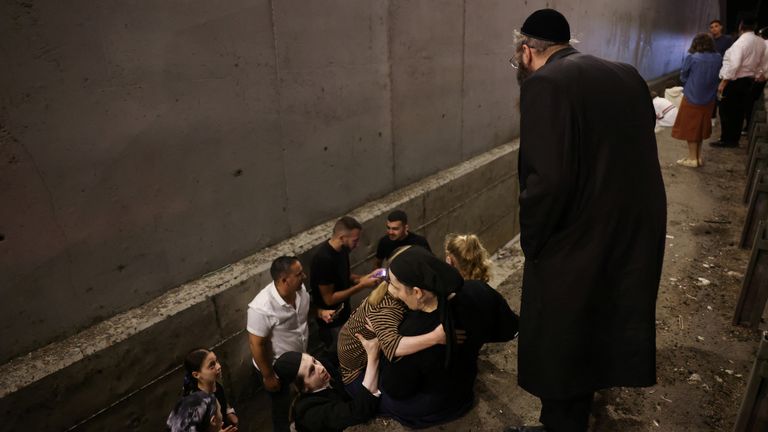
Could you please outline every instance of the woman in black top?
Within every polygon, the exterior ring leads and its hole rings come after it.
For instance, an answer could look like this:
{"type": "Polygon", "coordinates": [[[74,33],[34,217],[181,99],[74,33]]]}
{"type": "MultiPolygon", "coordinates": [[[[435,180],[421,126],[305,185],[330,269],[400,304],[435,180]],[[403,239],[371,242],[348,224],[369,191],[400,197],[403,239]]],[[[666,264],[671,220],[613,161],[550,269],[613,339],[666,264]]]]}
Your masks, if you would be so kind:
{"type": "Polygon", "coordinates": [[[456,269],[419,248],[410,248],[391,261],[389,275],[391,293],[405,303],[410,310],[399,327],[403,336],[421,334],[442,323],[447,333],[447,345],[438,345],[392,362],[383,361],[381,383],[383,391],[380,412],[395,419],[405,426],[415,428],[426,427],[452,420],[462,416],[472,407],[474,400],[473,386],[477,373],[477,360],[480,349],[486,342],[500,342],[512,340],[517,332],[517,317],[502,296],[483,281],[472,280],[464,281],[456,269]],[[466,339],[462,343],[456,344],[455,329],[464,330],[466,339]]]}
{"type": "Polygon", "coordinates": [[[378,339],[365,340],[358,332],[355,336],[360,340],[367,354],[367,364],[361,390],[352,399],[345,391],[342,383],[332,381],[331,376],[322,364],[309,354],[294,352],[283,353],[275,362],[274,369],[281,381],[293,383],[300,394],[291,408],[291,416],[298,432],[330,432],[341,431],[348,427],[366,422],[377,414],[380,393],[378,389],[379,349],[378,339]]]}

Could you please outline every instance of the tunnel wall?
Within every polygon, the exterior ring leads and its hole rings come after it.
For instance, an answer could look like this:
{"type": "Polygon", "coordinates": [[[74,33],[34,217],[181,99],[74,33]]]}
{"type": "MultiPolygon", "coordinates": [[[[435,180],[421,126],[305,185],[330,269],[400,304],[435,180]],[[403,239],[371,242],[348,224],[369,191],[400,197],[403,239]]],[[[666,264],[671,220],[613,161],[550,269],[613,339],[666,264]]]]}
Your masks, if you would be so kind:
{"type": "Polygon", "coordinates": [[[518,133],[517,84],[508,63],[513,31],[531,11],[550,5],[567,14],[581,51],[634,64],[648,80],[676,70],[693,35],[718,13],[716,2],[510,1],[405,1],[389,0],[262,1],[56,2],[0,2],[0,305],[0,359],[3,383],[0,404],[9,424],[23,425],[33,417],[42,430],[57,430],[92,417],[78,429],[95,430],[117,423],[131,431],[157,425],[177,386],[179,357],[192,345],[220,345],[232,375],[244,379],[248,364],[243,342],[244,301],[264,285],[265,266],[276,251],[310,256],[311,249],[327,236],[328,221],[352,210],[364,216],[368,238],[355,257],[361,262],[371,253],[386,211],[402,205],[435,246],[449,230],[478,231],[492,250],[516,233],[515,147],[508,144],[518,133]],[[248,276],[232,276],[234,266],[248,276]],[[67,400],[70,391],[81,395],[67,400]]]}
{"type": "Polygon", "coordinates": [[[512,32],[530,12],[546,5],[560,8],[569,19],[582,51],[635,64],[647,80],[677,69],[692,35],[717,15],[717,2],[711,1],[474,1],[288,0],[56,2],[49,1],[0,3],[0,203],[0,295],[4,299],[0,319],[0,362],[8,360],[142,304],[183,283],[242,258],[365,203],[511,140],[518,132],[517,83],[506,61],[512,54],[512,32]]]}
{"type": "MultiPolygon", "coordinates": [[[[0,203],[0,295],[4,299],[0,319],[0,363],[146,302],[173,287],[239,259],[371,200],[511,140],[518,132],[517,83],[506,61],[512,54],[512,32],[532,10],[545,6],[545,2],[435,0],[431,1],[367,0],[283,1],[250,0],[210,1],[61,2],[48,1],[0,3],[0,203]]],[[[567,14],[582,51],[635,64],[647,80],[677,69],[691,36],[716,14],[716,1],[626,1],[547,1],[567,14]]]]}

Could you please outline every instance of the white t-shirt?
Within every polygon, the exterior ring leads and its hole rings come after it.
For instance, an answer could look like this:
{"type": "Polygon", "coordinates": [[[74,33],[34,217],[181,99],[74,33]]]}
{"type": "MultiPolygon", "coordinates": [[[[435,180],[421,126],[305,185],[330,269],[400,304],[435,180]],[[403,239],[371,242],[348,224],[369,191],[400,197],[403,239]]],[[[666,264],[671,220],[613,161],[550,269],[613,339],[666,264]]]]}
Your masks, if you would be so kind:
{"type": "MultiPolygon", "coordinates": [[[[296,295],[295,308],[284,301],[277,291],[273,281],[258,293],[256,297],[249,303],[247,313],[247,332],[262,337],[270,337],[274,356],[274,360],[284,353],[289,351],[306,352],[308,340],[308,326],[307,321],[310,302],[309,295],[303,283],[296,295]]],[[[252,359],[253,364],[257,367],[256,362],[252,359]]]]}

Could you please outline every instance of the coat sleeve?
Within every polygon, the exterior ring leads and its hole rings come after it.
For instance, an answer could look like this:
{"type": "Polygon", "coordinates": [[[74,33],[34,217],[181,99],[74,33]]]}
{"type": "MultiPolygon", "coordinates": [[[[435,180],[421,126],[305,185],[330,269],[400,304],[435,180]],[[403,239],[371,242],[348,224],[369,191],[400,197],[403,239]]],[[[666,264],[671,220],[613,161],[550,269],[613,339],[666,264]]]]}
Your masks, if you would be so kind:
{"type": "Polygon", "coordinates": [[[492,325],[486,335],[486,342],[504,342],[512,340],[518,334],[519,324],[519,317],[510,307],[505,298],[498,292],[490,288],[492,293],[492,308],[491,315],[493,316],[492,325]]]}
{"type": "Polygon", "coordinates": [[[527,259],[535,259],[562,223],[571,188],[576,178],[577,151],[578,139],[574,108],[571,106],[566,90],[561,88],[550,77],[538,77],[534,75],[523,84],[521,95],[521,142],[519,160],[521,246],[527,259]]]}
{"type": "Polygon", "coordinates": [[[363,387],[352,400],[344,401],[317,395],[303,398],[296,403],[295,414],[297,426],[301,425],[300,430],[340,430],[366,422],[375,416],[378,410],[379,398],[373,395],[363,387]]]}

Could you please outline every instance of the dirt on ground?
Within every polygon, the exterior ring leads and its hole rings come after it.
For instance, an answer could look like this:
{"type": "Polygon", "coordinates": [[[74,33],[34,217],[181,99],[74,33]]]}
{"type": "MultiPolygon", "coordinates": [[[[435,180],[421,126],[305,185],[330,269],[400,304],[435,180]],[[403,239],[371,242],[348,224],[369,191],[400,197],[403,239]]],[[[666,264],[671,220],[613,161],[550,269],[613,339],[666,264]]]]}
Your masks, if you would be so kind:
{"type": "MultiPolygon", "coordinates": [[[[657,136],[660,160],[668,198],[668,231],[665,260],[657,304],[657,360],[658,384],[648,388],[617,388],[601,391],[596,396],[590,430],[603,432],[666,431],[728,431],[733,428],[760,339],[760,331],[733,326],[732,320],[749,257],[749,251],[737,247],[747,208],[741,201],[745,181],[745,143],[739,149],[715,149],[705,144],[704,154],[705,166],[695,169],[678,166],[674,162],[687,154],[686,144],[670,137],[670,129],[663,129],[657,136]]],[[[467,415],[453,422],[427,429],[431,431],[500,431],[511,425],[538,424],[539,400],[517,386],[517,341],[487,345],[479,357],[480,371],[476,385],[476,405],[467,415]]],[[[512,242],[496,254],[495,286],[519,312],[523,258],[518,245],[512,242]]],[[[378,419],[351,429],[355,431],[402,431],[409,430],[390,420],[378,419]]]]}

